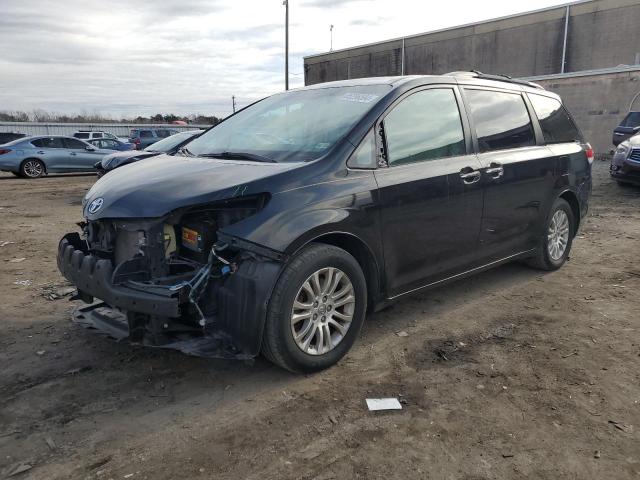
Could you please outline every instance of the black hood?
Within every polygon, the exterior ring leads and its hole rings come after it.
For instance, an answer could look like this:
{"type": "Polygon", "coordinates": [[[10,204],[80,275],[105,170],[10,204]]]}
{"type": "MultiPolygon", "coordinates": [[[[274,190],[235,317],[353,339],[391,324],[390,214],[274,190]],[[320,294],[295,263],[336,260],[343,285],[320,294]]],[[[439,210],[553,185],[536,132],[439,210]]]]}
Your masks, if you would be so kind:
{"type": "Polygon", "coordinates": [[[93,220],[104,218],[149,218],[160,217],[180,207],[202,204],[218,200],[264,192],[256,183],[261,180],[304,165],[304,163],[266,163],[161,155],[154,159],[152,168],[147,162],[137,162],[117,169],[100,179],[89,191],[83,201],[83,213],[86,218],[93,220]],[[92,205],[94,212],[90,213],[92,205]]]}
{"type": "Polygon", "coordinates": [[[110,154],[105,156],[101,161],[102,168],[107,171],[112,170],[122,165],[161,154],[161,152],[155,152],[135,150],[130,150],[110,154]]]}

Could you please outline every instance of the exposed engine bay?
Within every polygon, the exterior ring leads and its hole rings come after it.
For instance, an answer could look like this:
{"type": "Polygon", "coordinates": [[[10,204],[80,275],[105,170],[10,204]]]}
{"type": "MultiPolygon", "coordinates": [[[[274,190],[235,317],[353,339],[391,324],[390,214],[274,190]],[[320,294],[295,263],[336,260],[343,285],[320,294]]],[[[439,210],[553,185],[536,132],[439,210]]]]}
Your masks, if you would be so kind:
{"type": "Polygon", "coordinates": [[[152,346],[178,349],[188,354],[211,357],[250,358],[258,354],[267,300],[281,266],[277,253],[272,255],[239,239],[225,237],[219,230],[253,215],[262,208],[268,199],[264,196],[238,198],[180,210],[161,218],[149,219],[102,219],[78,223],[82,232],[67,234],[60,243],[58,259],[60,271],[79,288],[76,297],[91,305],[76,310],[74,320],[79,324],[96,329],[117,339],[152,346]]]}

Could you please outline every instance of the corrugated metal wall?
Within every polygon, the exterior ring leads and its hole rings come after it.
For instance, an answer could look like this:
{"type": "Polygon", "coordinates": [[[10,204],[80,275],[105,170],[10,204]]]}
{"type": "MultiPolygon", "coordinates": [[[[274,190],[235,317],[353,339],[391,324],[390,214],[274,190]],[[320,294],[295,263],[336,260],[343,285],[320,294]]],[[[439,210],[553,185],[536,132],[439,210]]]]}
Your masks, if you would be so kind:
{"type": "Polygon", "coordinates": [[[192,130],[200,128],[209,128],[211,125],[183,125],[161,124],[119,124],[106,123],[102,124],[64,123],[13,122],[0,122],[0,132],[15,132],[24,133],[28,135],[70,135],[79,130],[83,130],[104,131],[120,137],[127,137],[131,129],[136,128],[170,128],[176,130],[192,130]]]}

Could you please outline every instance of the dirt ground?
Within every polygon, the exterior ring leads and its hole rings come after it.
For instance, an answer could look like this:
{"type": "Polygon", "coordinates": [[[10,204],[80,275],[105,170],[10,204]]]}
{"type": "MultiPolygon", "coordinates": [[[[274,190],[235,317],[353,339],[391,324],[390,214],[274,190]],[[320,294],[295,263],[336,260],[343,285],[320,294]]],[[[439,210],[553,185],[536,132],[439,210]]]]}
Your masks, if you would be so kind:
{"type": "Polygon", "coordinates": [[[120,344],[70,324],[70,314],[75,302],[49,297],[66,293],[54,261],[58,239],[81,219],[80,201],[95,176],[53,176],[31,182],[0,173],[0,477],[46,479],[272,479],[424,478],[443,479],[623,479],[640,477],[640,193],[640,189],[620,187],[608,178],[606,162],[596,162],[591,213],[575,242],[570,262],[557,273],[541,273],[516,263],[404,300],[384,312],[369,316],[361,337],[349,355],[333,369],[305,377],[284,372],[261,359],[248,363],[191,358],[176,352],[146,349],[120,344]],[[404,403],[402,411],[368,412],[365,398],[396,396],[404,403]]]}

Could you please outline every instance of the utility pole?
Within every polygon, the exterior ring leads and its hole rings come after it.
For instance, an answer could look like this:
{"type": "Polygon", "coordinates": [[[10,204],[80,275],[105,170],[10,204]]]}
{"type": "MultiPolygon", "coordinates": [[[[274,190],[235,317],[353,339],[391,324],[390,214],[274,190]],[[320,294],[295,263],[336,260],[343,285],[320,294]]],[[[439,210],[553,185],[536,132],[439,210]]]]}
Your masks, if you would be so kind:
{"type": "Polygon", "coordinates": [[[232,96],[232,101],[233,113],[237,112],[236,111],[236,107],[235,96],[232,96]]]}
{"type": "Polygon", "coordinates": [[[332,23],[330,26],[330,51],[334,50],[333,49],[333,34],[332,34],[334,26],[332,23]]]}
{"type": "Polygon", "coordinates": [[[284,0],[283,4],[285,7],[285,90],[289,90],[289,0],[284,0]]]}

